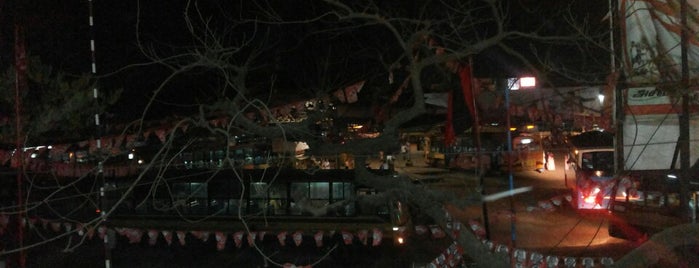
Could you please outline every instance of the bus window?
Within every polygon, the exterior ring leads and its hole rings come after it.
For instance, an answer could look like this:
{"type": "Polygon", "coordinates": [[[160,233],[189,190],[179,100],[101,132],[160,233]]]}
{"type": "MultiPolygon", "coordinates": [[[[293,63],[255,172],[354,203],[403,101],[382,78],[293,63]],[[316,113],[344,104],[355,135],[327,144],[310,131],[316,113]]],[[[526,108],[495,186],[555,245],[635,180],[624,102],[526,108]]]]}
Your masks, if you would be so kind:
{"type": "Polygon", "coordinates": [[[291,190],[293,202],[291,206],[291,214],[296,215],[304,214],[304,209],[311,209],[320,208],[329,205],[330,198],[329,195],[329,182],[297,182],[295,183],[291,183],[291,190]]]}
{"type": "Polygon", "coordinates": [[[610,172],[612,172],[614,167],[614,153],[607,151],[596,151],[591,152],[585,152],[581,154],[582,161],[581,168],[584,170],[600,170],[610,172]]]}
{"type": "Polygon", "coordinates": [[[353,184],[348,182],[333,182],[332,187],[332,197],[331,203],[346,201],[341,208],[336,209],[336,214],[343,216],[355,216],[356,212],[355,202],[349,202],[354,198],[353,193],[353,184]]]}
{"type": "MultiPolygon", "coordinates": [[[[210,213],[221,213],[225,215],[237,215],[240,208],[240,200],[242,193],[242,184],[237,180],[231,180],[215,181],[215,180],[208,183],[209,202],[209,209],[210,213]]],[[[246,213],[246,208],[244,205],[241,212],[244,214],[246,213]]]]}
{"type": "Polygon", "coordinates": [[[249,213],[255,213],[262,212],[267,206],[268,198],[267,193],[269,184],[265,182],[251,182],[250,185],[250,196],[248,201],[249,203],[249,213]]]}
{"type": "Polygon", "coordinates": [[[309,197],[313,200],[317,200],[323,202],[323,204],[327,203],[330,197],[329,196],[329,183],[327,182],[312,182],[308,183],[309,187],[308,186],[309,192],[309,197]]]}
{"type": "Polygon", "coordinates": [[[197,214],[203,214],[207,213],[207,205],[208,203],[207,199],[208,195],[206,183],[198,182],[189,182],[185,183],[173,183],[173,197],[175,201],[175,205],[180,209],[186,213],[197,214]]]}
{"type": "Polygon", "coordinates": [[[288,214],[287,207],[288,209],[288,203],[287,188],[286,184],[279,183],[275,183],[270,186],[269,195],[269,211],[274,215],[284,215],[288,214]]]}
{"type": "Polygon", "coordinates": [[[331,202],[335,202],[343,200],[351,199],[353,194],[353,187],[352,183],[346,182],[333,182],[332,187],[333,191],[332,194],[332,198],[331,202]]]}
{"type": "Polygon", "coordinates": [[[330,196],[329,182],[309,182],[308,185],[309,192],[307,196],[310,200],[311,207],[316,208],[323,207],[329,205],[330,196]]]}

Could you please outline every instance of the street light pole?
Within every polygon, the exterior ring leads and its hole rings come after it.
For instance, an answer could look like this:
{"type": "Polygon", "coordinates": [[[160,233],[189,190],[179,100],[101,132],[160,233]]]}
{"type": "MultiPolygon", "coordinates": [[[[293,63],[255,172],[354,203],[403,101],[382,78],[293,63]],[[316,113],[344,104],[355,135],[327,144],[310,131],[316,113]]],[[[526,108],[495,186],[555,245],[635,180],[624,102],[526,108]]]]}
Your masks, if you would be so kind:
{"type": "MultiPolygon", "coordinates": [[[[514,189],[512,166],[512,155],[513,151],[512,146],[511,126],[510,109],[510,91],[512,87],[511,85],[507,85],[505,89],[505,97],[506,119],[507,148],[508,156],[508,174],[509,190],[512,192],[514,189]]],[[[510,195],[510,206],[511,232],[511,247],[514,248],[516,247],[516,237],[515,218],[514,199],[514,195],[510,195]]],[[[514,82],[517,83],[518,81],[514,82]]]]}
{"type": "Polygon", "coordinates": [[[510,91],[516,88],[517,89],[532,88],[536,86],[536,79],[533,77],[520,77],[515,79],[512,84],[508,83],[506,86],[504,95],[506,112],[506,132],[507,136],[508,166],[508,178],[510,195],[511,239],[512,248],[516,248],[516,225],[515,223],[516,213],[514,205],[514,184],[512,167],[512,157],[513,153],[511,127],[510,104],[510,91]]]}

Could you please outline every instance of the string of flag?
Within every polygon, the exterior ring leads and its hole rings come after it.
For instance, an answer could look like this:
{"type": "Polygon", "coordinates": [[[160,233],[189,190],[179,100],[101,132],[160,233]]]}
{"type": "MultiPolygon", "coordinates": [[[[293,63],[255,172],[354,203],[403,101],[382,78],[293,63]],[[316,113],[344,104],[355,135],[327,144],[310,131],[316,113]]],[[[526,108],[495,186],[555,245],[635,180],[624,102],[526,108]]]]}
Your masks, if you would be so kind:
{"type": "MultiPolygon", "coordinates": [[[[365,229],[353,231],[345,230],[328,230],[262,231],[239,231],[231,232],[204,230],[165,230],[123,227],[109,227],[102,225],[95,227],[80,223],[65,222],[35,218],[30,218],[22,222],[30,228],[41,226],[45,229],[57,232],[75,232],[80,236],[86,236],[91,239],[96,236],[103,240],[110,228],[117,234],[125,238],[131,244],[146,243],[155,247],[161,237],[168,246],[177,243],[181,246],[187,246],[187,235],[205,242],[214,239],[216,243],[216,249],[220,251],[226,250],[228,245],[237,248],[245,246],[252,246],[266,239],[276,239],[279,245],[283,247],[298,247],[302,245],[305,239],[311,238],[316,247],[323,247],[326,240],[338,234],[345,245],[358,244],[371,247],[379,247],[384,241],[384,231],[379,228],[365,229]]],[[[492,253],[500,256],[517,267],[557,267],[561,265],[568,267],[575,267],[579,264],[583,267],[610,267],[614,265],[614,260],[609,257],[578,257],[547,255],[516,248],[485,239],[485,230],[478,220],[472,219],[467,222],[467,226],[474,235],[480,239],[483,245],[492,253]]],[[[444,229],[437,224],[423,225],[415,225],[411,231],[404,227],[398,229],[397,235],[402,235],[409,230],[420,236],[428,236],[434,239],[443,239],[450,238],[453,242],[429,263],[428,267],[441,268],[447,268],[458,267],[464,260],[464,251],[457,241],[460,232],[464,224],[455,220],[445,209],[446,221],[444,229]]],[[[4,213],[0,213],[0,236],[7,234],[7,228],[10,222],[10,216],[4,213]]],[[[283,267],[311,268],[311,266],[287,263],[283,267]]]]}

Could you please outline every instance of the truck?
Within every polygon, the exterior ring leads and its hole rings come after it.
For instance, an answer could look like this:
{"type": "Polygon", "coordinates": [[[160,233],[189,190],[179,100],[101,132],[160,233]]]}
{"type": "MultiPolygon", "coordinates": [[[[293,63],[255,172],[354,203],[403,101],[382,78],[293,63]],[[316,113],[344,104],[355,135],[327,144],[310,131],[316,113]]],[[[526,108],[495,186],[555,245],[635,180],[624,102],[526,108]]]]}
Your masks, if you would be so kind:
{"type": "Polygon", "coordinates": [[[697,17],[698,1],[665,0],[641,1],[620,0],[610,13],[610,69],[605,94],[614,93],[614,118],[616,124],[614,196],[609,205],[610,218],[609,234],[614,237],[642,241],[654,233],[681,223],[696,222],[697,195],[699,191],[699,145],[697,136],[699,132],[699,88],[696,82],[699,75],[699,47],[695,33],[699,30],[696,24],[686,22],[688,17],[697,17]],[[614,33],[618,33],[620,42],[614,45],[614,33]],[[615,32],[615,21],[621,27],[615,32]]]}
{"type": "Polygon", "coordinates": [[[584,132],[569,138],[569,153],[568,162],[575,173],[575,179],[572,185],[573,199],[574,208],[578,210],[606,210],[613,195],[614,187],[614,135],[610,132],[599,129],[592,129],[594,130],[584,132]]]}
{"type": "Polygon", "coordinates": [[[612,216],[608,228],[610,236],[638,241],[643,241],[653,234],[673,226],[690,222],[696,222],[697,205],[699,192],[699,165],[696,160],[699,155],[699,145],[696,140],[699,132],[699,117],[696,112],[690,113],[689,124],[689,149],[690,163],[694,163],[685,174],[680,166],[680,118],[681,114],[678,106],[667,93],[656,87],[645,86],[626,89],[626,103],[624,111],[625,119],[623,123],[623,148],[619,152],[623,154],[623,164],[614,179],[614,198],[608,208],[612,216]],[[684,190],[687,204],[681,204],[684,190]],[[686,187],[681,181],[685,179],[686,187]]]}

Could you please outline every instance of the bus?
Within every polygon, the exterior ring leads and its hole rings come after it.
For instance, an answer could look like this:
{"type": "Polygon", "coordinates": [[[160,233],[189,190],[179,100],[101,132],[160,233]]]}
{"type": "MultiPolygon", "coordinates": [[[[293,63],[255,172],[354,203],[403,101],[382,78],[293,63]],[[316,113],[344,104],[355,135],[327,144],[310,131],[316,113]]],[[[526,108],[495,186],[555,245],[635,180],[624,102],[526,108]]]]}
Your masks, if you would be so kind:
{"type": "Polygon", "coordinates": [[[362,198],[375,198],[379,191],[355,181],[353,170],[336,169],[308,171],[289,168],[248,169],[229,170],[217,169],[193,169],[169,169],[163,172],[143,175],[141,181],[136,182],[136,178],[108,178],[107,183],[108,187],[104,200],[105,208],[115,210],[108,219],[111,225],[147,228],[191,228],[190,221],[195,221],[198,225],[212,229],[237,230],[247,227],[264,231],[295,230],[355,230],[379,228],[389,238],[395,229],[405,230],[410,222],[409,210],[401,200],[388,199],[384,201],[360,202],[362,198]],[[135,183],[135,188],[128,194],[127,190],[135,183]],[[124,201],[117,204],[117,200],[124,197],[124,201]]]}
{"type": "Polygon", "coordinates": [[[570,138],[570,151],[568,163],[570,163],[575,173],[575,181],[572,186],[573,190],[574,205],[577,210],[586,210],[590,211],[594,210],[605,211],[609,207],[614,185],[614,159],[613,135],[607,132],[599,130],[594,130],[581,133],[570,138]]]}

